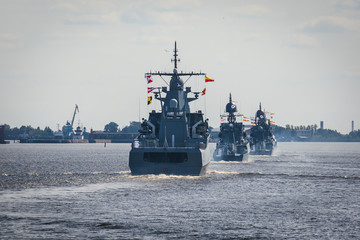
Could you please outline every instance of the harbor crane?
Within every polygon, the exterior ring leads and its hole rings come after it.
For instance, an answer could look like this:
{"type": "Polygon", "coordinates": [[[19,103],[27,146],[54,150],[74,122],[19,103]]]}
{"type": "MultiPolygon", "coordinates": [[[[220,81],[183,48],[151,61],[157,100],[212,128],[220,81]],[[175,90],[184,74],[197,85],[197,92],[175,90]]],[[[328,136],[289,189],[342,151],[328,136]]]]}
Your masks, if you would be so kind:
{"type": "Polygon", "coordinates": [[[63,129],[64,138],[67,139],[72,139],[74,135],[73,126],[76,114],[77,113],[79,112],[79,109],[77,104],[75,104],[75,107],[71,123],[68,121],[67,121],[65,126],[64,124],[62,131],[63,129]]]}
{"type": "Polygon", "coordinates": [[[73,126],[74,121],[76,113],[79,112],[79,109],[77,104],[75,104],[75,108],[72,120],[71,122],[71,126],[73,126]]]}

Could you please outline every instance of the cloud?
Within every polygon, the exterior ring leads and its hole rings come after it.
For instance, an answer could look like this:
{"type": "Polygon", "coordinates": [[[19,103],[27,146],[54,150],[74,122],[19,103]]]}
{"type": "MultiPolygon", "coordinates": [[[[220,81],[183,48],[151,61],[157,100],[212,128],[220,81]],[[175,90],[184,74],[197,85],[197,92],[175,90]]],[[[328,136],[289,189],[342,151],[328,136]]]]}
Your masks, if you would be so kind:
{"type": "Polygon", "coordinates": [[[2,33],[4,34],[0,34],[0,48],[5,49],[13,49],[18,47],[19,45],[19,37],[17,35],[9,33],[2,33]]]}
{"type": "Polygon", "coordinates": [[[78,7],[72,2],[68,2],[62,1],[60,2],[55,2],[53,6],[50,7],[50,10],[58,10],[73,11],[77,11],[78,7]]]}
{"type": "Polygon", "coordinates": [[[173,23],[178,24],[183,22],[186,16],[184,14],[184,8],[171,8],[171,6],[155,8],[149,9],[143,6],[142,7],[138,6],[130,9],[123,13],[121,17],[122,22],[129,24],[145,24],[143,25],[161,24],[165,23],[167,24],[171,24],[173,23]]]}
{"type": "Polygon", "coordinates": [[[118,21],[120,17],[119,16],[120,14],[118,9],[115,5],[110,2],[106,1],[82,1],[54,1],[50,3],[52,3],[48,8],[53,14],[57,14],[61,16],[64,20],[64,24],[85,25],[96,25],[118,21]]]}
{"type": "Polygon", "coordinates": [[[156,18],[154,19],[149,12],[142,10],[131,10],[122,14],[121,19],[122,22],[129,24],[147,24],[145,25],[154,24],[156,19],[156,18]]]}
{"type": "Polygon", "coordinates": [[[254,17],[260,17],[267,16],[270,12],[270,11],[267,7],[260,5],[248,5],[246,6],[242,6],[234,10],[236,14],[241,15],[239,16],[254,17]]]}
{"type": "Polygon", "coordinates": [[[305,34],[299,33],[295,33],[297,34],[292,34],[284,44],[286,46],[296,48],[310,48],[315,47],[318,43],[318,42],[315,38],[305,34]]]}
{"type": "Polygon", "coordinates": [[[240,39],[241,39],[245,42],[249,43],[254,42],[256,41],[264,38],[264,35],[265,34],[252,32],[250,33],[241,34],[240,39]]]}
{"type": "Polygon", "coordinates": [[[356,78],[356,79],[358,83],[358,79],[360,78],[360,70],[358,68],[354,67],[349,67],[345,70],[344,75],[347,76],[345,77],[356,78]]]}
{"type": "Polygon", "coordinates": [[[18,38],[15,34],[7,33],[3,34],[0,34],[0,41],[10,41],[17,40],[18,38]]]}
{"type": "Polygon", "coordinates": [[[301,27],[302,31],[314,33],[337,33],[343,31],[351,31],[360,32],[360,20],[356,19],[338,16],[323,16],[311,20],[306,23],[301,27]]]}
{"type": "Polygon", "coordinates": [[[115,12],[109,12],[111,13],[103,14],[81,14],[76,16],[72,16],[65,19],[64,22],[66,24],[85,25],[95,25],[107,23],[115,22],[119,20],[119,14],[115,12]]]}
{"type": "Polygon", "coordinates": [[[163,12],[161,11],[170,12],[180,12],[184,11],[189,10],[189,6],[191,6],[191,8],[196,8],[201,7],[201,1],[192,1],[194,0],[188,1],[173,1],[166,0],[162,1],[156,1],[147,6],[150,8],[152,7],[157,10],[155,11],[163,12]]]}
{"type": "Polygon", "coordinates": [[[113,11],[113,10],[116,6],[117,5],[110,1],[87,0],[68,1],[58,0],[54,0],[49,3],[51,4],[48,9],[52,11],[55,11],[69,13],[87,13],[102,12],[106,12],[113,11]]]}
{"type": "Polygon", "coordinates": [[[360,9],[360,1],[358,0],[339,0],[341,1],[337,1],[335,4],[336,7],[343,9],[357,10],[360,9]]]}

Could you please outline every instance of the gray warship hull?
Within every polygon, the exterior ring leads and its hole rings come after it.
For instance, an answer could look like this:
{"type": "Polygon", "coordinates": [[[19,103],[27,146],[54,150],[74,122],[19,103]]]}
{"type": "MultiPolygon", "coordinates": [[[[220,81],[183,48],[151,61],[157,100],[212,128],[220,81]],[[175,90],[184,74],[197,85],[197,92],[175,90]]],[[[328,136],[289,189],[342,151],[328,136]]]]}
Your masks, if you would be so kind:
{"type": "Polygon", "coordinates": [[[272,155],[276,149],[277,143],[275,143],[277,142],[266,145],[265,143],[263,144],[259,143],[255,144],[251,147],[250,155],[272,155]]]}
{"type": "Polygon", "coordinates": [[[247,154],[243,154],[227,155],[214,155],[214,160],[217,161],[222,161],[220,160],[227,161],[247,161],[249,156],[248,152],[247,154]]]}
{"type": "Polygon", "coordinates": [[[226,153],[226,149],[225,151],[224,148],[217,148],[214,153],[213,155],[214,161],[222,161],[220,160],[227,161],[247,161],[249,156],[249,152],[250,148],[248,142],[247,144],[237,148],[239,148],[238,150],[240,151],[233,153],[226,153]],[[238,153],[241,152],[243,153],[238,153]]]}
{"type": "Polygon", "coordinates": [[[206,149],[192,148],[183,148],[177,147],[175,148],[133,148],[130,152],[129,161],[129,165],[132,175],[138,175],[153,174],[157,175],[161,174],[172,175],[181,175],[200,176],[205,175],[208,166],[210,162],[210,151],[208,147],[206,149]]]}
{"type": "Polygon", "coordinates": [[[273,149],[269,149],[271,150],[257,150],[251,151],[250,155],[272,155],[273,153],[273,149]]]}

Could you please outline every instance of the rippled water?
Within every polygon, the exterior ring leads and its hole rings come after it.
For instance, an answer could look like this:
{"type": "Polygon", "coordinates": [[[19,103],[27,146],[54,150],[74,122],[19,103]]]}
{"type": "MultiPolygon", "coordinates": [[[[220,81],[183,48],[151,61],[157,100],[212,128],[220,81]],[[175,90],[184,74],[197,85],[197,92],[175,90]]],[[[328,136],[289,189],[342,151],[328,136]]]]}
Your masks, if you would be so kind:
{"type": "Polygon", "coordinates": [[[360,239],[360,143],[279,143],[277,153],[273,156],[250,156],[249,162],[211,162],[207,176],[202,177],[158,176],[131,176],[128,166],[128,153],[130,149],[129,144],[108,144],[106,148],[101,144],[20,144],[0,145],[0,239],[7,239],[360,239]]]}

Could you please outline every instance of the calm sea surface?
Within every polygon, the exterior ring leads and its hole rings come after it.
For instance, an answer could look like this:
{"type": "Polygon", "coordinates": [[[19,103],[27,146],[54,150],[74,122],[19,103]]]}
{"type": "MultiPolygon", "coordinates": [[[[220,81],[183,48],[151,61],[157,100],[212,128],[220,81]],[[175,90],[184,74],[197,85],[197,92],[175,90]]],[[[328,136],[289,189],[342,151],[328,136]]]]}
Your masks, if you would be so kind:
{"type": "Polygon", "coordinates": [[[198,177],[161,176],[131,176],[128,166],[129,144],[107,144],[106,148],[101,144],[13,144],[0,146],[0,239],[7,239],[360,239],[360,143],[279,143],[277,153],[273,156],[250,156],[249,162],[211,162],[206,176],[198,177]]]}

